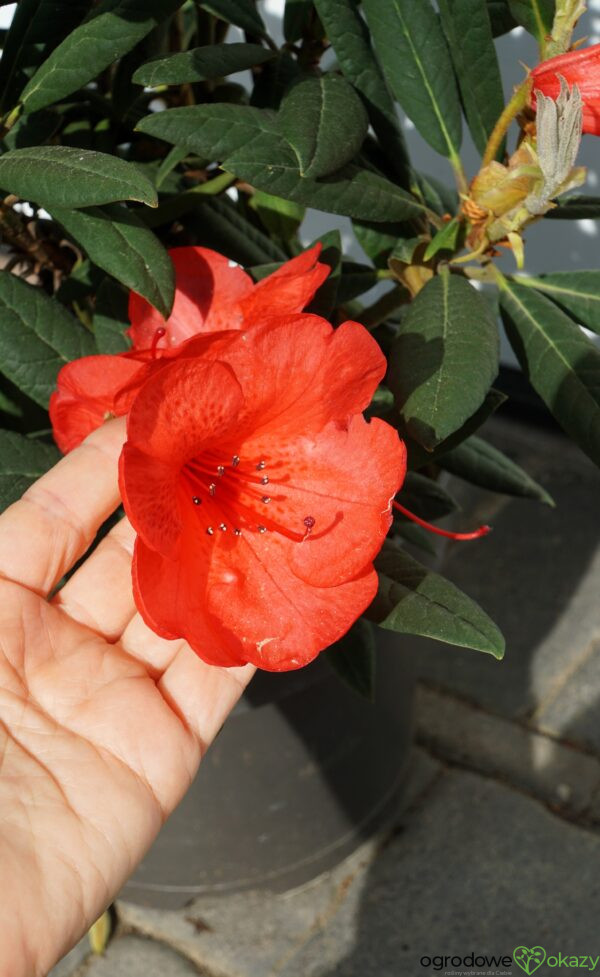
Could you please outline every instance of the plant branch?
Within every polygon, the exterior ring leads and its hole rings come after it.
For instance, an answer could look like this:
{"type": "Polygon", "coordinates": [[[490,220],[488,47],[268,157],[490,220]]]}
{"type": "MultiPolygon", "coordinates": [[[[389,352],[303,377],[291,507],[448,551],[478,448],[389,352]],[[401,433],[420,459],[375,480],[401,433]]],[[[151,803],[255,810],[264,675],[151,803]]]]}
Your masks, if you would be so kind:
{"type": "Polygon", "coordinates": [[[532,84],[531,76],[529,74],[522,84],[518,87],[498,120],[490,137],[483,158],[482,167],[485,167],[493,162],[505,136],[512,122],[526,106],[528,102],[532,84]]]}

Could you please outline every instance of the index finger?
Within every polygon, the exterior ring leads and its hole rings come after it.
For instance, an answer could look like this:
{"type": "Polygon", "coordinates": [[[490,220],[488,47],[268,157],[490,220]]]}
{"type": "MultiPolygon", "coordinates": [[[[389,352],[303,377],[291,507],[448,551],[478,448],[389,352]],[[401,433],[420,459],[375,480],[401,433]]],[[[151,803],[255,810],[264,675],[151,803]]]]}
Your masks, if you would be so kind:
{"type": "Polygon", "coordinates": [[[105,423],[29,488],[20,500],[8,508],[0,517],[0,575],[42,594],[47,594],[88,548],[102,523],[119,506],[120,496],[118,486],[118,459],[125,436],[125,419],[119,418],[105,423]]]}

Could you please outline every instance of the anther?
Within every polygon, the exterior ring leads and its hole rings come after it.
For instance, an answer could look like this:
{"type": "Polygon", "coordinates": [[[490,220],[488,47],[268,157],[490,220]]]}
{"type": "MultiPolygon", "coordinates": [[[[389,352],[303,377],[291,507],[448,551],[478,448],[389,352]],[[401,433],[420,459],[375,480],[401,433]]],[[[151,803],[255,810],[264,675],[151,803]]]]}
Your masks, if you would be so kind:
{"type": "Polygon", "coordinates": [[[217,468],[217,472],[218,476],[222,477],[225,473],[225,467],[221,465],[220,464],[217,468]]]}
{"type": "Polygon", "coordinates": [[[209,493],[211,497],[214,497],[216,493],[216,484],[214,483],[210,483],[209,488],[209,493]]]}
{"type": "Polygon", "coordinates": [[[261,484],[263,485],[267,485],[269,482],[269,477],[265,475],[261,479],[261,484]]]}
{"type": "Polygon", "coordinates": [[[209,526],[206,530],[207,534],[211,536],[214,535],[214,531],[213,527],[209,526]]]}
{"type": "Polygon", "coordinates": [[[270,501],[270,497],[268,496],[263,496],[261,499],[262,503],[264,504],[268,504],[270,501]]]}
{"type": "Polygon", "coordinates": [[[234,455],[232,459],[232,465],[233,467],[237,467],[240,463],[240,457],[236,455],[234,455]]]}
{"type": "Polygon", "coordinates": [[[202,501],[198,496],[193,496],[192,500],[195,506],[196,505],[200,505],[202,501]]]}
{"type": "Polygon", "coordinates": [[[257,529],[260,534],[263,534],[267,532],[267,528],[266,527],[262,525],[258,525],[257,529]]]}
{"type": "Polygon", "coordinates": [[[242,530],[238,528],[234,528],[233,532],[235,536],[241,536],[242,534],[242,530]]]}
{"type": "Polygon", "coordinates": [[[219,529],[223,532],[224,532],[227,530],[227,526],[224,522],[219,525],[219,529]]]}
{"type": "Polygon", "coordinates": [[[262,471],[266,466],[266,462],[264,460],[260,460],[258,464],[257,463],[256,468],[258,471],[262,471]]]}

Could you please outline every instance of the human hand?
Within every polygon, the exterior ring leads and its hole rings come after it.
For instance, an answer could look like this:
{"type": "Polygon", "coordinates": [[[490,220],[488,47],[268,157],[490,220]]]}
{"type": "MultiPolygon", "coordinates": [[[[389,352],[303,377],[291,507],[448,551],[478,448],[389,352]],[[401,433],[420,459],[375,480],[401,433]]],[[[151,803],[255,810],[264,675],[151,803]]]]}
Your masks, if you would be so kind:
{"type": "Polygon", "coordinates": [[[0,977],[42,977],[88,928],[114,898],[193,779],[202,756],[251,677],[253,667],[224,669],[204,664],[183,641],[166,641],[151,633],[135,610],[130,578],[134,533],[126,519],[120,521],[51,601],[46,598],[69,568],[86,552],[100,525],[118,507],[117,460],[124,437],[124,420],[109,421],[30,488],[22,499],[0,516],[0,859],[4,903],[0,917],[0,977]]]}

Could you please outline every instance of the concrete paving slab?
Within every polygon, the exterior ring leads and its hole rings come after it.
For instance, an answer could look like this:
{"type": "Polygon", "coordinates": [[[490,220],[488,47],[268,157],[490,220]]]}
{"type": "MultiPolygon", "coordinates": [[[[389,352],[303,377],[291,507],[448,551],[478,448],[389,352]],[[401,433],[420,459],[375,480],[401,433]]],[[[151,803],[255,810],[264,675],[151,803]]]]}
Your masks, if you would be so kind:
{"type": "Polygon", "coordinates": [[[542,705],[534,717],[534,722],[542,729],[564,740],[578,744],[600,755],[600,641],[592,643],[587,654],[574,672],[542,705]]]}
{"type": "Polygon", "coordinates": [[[84,972],[85,977],[199,977],[199,972],[195,967],[172,950],[158,942],[133,936],[125,936],[116,939],[110,943],[104,955],[94,957],[84,972]]]}

